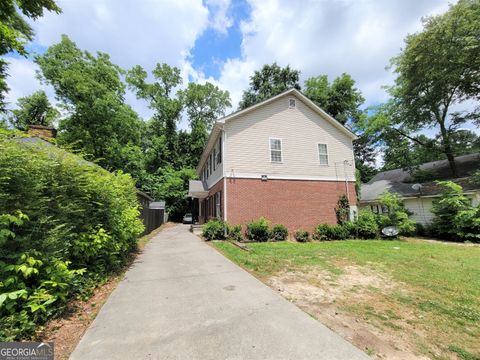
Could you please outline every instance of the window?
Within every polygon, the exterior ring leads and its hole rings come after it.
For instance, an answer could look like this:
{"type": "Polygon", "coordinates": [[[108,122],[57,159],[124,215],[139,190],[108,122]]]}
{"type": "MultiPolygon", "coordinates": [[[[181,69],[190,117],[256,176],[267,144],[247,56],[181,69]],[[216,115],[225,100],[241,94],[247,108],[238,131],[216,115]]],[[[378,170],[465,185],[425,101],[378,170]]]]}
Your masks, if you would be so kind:
{"type": "Polygon", "coordinates": [[[216,161],[217,165],[222,163],[222,141],[221,137],[219,137],[218,144],[217,156],[216,161]]]}
{"type": "Polygon", "coordinates": [[[318,144],[319,159],[320,165],[328,165],[328,157],[327,144],[318,144]]]}
{"type": "Polygon", "coordinates": [[[296,106],[296,100],[292,98],[290,98],[289,101],[289,108],[295,108],[296,106]]]}
{"type": "Polygon", "coordinates": [[[282,144],[281,139],[270,138],[270,148],[271,162],[281,163],[282,161],[282,144]]]}
{"type": "Polygon", "coordinates": [[[217,170],[216,169],[216,158],[217,150],[215,145],[215,148],[213,150],[213,171],[217,170]]]}
{"type": "Polygon", "coordinates": [[[220,191],[216,193],[215,194],[215,214],[217,218],[221,218],[221,193],[220,191]]]}
{"type": "Polygon", "coordinates": [[[209,158],[209,169],[211,175],[213,173],[212,168],[213,168],[212,153],[210,153],[209,158]]]}

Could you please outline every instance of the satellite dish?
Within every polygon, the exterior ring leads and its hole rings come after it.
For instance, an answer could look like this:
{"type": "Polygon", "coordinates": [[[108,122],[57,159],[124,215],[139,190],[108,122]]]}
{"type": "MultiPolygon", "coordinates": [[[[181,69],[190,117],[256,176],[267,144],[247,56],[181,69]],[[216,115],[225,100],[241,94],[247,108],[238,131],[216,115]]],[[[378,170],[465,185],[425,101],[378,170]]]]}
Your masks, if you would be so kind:
{"type": "Polygon", "coordinates": [[[382,229],[382,234],[388,237],[394,237],[398,235],[399,233],[398,229],[394,226],[389,226],[382,229]]]}
{"type": "Polygon", "coordinates": [[[412,185],[412,189],[416,191],[420,191],[422,187],[422,185],[418,183],[412,185]]]}

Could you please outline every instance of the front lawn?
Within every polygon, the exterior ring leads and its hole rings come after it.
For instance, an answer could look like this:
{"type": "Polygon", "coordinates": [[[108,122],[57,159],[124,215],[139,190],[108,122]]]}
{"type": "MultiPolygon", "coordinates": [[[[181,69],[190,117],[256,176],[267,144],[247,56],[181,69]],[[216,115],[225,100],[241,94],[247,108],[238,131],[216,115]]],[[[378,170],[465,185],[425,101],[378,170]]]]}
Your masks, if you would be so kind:
{"type": "Polygon", "coordinates": [[[249,252],[245,251],[227,242],[214,241],[213,245],[232,260],[248,270],[286,297],[369,353],[390,358],[406,354],[426,356],[433,359],[455,358],[466,359],[478,359],[480,354],[480,260],[480,247],[417,241],[378,241],[351,240],[304,244],[289,242],[248,244],[249,252]],[[375,342],[355,338],[356,333],[349,330],[357,328],[357,332],[366,331],[379,341],[375,342]],[[333,308],[333,317],[324,315],[333,308]]]}

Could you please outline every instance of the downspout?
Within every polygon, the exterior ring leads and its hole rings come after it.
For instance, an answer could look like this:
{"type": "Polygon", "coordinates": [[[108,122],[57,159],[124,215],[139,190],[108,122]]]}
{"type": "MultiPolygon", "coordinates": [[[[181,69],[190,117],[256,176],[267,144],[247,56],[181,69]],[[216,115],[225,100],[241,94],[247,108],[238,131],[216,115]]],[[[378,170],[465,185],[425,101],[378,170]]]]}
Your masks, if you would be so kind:
{"type": "MultiPolygon", "coordinates": [[[[222,169],[223,181],[224,207],[223,212],[224,210],[224,220],[226,224],[227,222],[227,187],[226,174],[225,170],[226,168],[225,164],[226,160],[225,146],[226,138],[226,133],[224,129],[224,126],[222,126],[222,139],[221,143],[222,151],[222,169]]],[[[228,235],[228,229],[229,228],[225,227],[225,237],[229,236],[228,235]]]]}

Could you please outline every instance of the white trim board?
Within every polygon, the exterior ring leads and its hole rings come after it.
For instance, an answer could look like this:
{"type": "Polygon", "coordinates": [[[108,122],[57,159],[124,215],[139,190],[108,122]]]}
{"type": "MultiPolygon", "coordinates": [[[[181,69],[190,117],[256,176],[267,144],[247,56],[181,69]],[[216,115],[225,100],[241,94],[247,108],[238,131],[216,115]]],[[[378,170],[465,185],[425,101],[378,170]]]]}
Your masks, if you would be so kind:
{"type": "MultiPolygon", "coordinates": [[[[317,176],[295,175],[283,175],[271,174],[249,173],[228,173],[223,175],[225,178],[234,179],[238,179],[242,178],[249,179],[257,179],[261,180],[262,175],[267,175],[268,180],[295,180],[316,181],[336,181],[344,183],[346,179],[328,176],[317,176]]],[[[348,181],[352,184],[356,181],[348,181]]]]}

